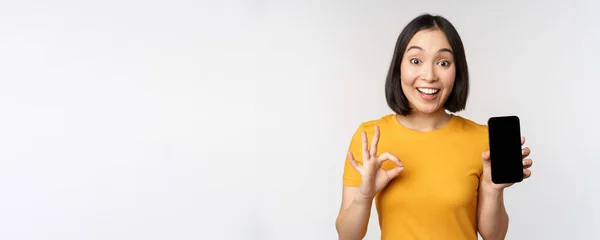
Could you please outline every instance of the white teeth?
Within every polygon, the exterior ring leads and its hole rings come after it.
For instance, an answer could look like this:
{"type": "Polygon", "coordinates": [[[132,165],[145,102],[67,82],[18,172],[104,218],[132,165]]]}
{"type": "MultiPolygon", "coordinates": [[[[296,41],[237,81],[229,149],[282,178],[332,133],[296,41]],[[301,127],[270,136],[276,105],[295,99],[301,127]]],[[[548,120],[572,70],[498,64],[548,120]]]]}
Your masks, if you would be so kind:
{"type": "Polygon", "coordinates": [[[439,89],[423,88],[418,88],[418,92],[419,91],[426,94],[434,94],[438,92],[439,90],[439,89]]]}

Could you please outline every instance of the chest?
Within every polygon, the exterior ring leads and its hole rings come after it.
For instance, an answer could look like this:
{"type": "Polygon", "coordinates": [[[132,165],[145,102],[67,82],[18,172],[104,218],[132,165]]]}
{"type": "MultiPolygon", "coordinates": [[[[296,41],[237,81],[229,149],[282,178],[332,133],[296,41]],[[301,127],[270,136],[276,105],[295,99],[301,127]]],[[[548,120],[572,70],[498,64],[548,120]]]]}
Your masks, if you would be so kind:
{"type": "MultiPolygon", "coordinates": [[[[424,143],[418,144],[405,144],[403,148],[398,146],[384,145],[381,151],[388,151],[399,157],[405,167],[402,173],[387,186],[379,195],[379,204],[383,207],[401,206],[408,209],[418,209],[425,208],[429,210],[443,209],[445,210],[463,208],[476,204],[479,181],[482,170],[482,163],[481,154],[484,149],[478,149],[464,143],[450,141],[445,143],[431,144],[424,143]]],[[[382,166],[384,169],[393,167],[392,163],[387,162],[382,166]]]]}

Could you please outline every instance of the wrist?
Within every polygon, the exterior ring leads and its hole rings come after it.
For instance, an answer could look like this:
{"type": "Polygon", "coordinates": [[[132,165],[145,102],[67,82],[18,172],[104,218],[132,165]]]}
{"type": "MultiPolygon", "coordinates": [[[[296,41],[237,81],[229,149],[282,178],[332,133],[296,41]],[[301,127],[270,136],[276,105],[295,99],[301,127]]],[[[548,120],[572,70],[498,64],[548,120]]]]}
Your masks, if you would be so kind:
{"type": "Polygon", "coordinates": [[[358,203],[367,203],[371,204],[374,199],[374,197],[364,195],[359,192],[358,191],[354,197],[354,201],[358,203]]]}
{"type": "Polygon", "coordinates": [[[504,189],[495,187],[492,185],[488,184],[484,184],[483,186],[482,184],[482,189],[481,194],[485,195],[484,196],[484,197],[495,198],[501,198],[503,197],[504,189]]]}

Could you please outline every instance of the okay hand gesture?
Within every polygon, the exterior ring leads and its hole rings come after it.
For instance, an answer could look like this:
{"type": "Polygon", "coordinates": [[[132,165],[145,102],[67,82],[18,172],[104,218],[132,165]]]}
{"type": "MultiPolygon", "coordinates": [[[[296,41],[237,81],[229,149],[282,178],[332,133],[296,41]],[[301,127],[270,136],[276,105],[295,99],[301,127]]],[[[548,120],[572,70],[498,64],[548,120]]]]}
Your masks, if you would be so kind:
{"type": "Polygon", "coordinates": [[[371,141],[370,148],[368,141],[366,132],[362,132],[362,166],[357,162],[352,153],[348,150],[348,156],[351,164],[356,171],[360,173],[362,180],[359,190],[361,197],[373,199],[372,198],[380,191],[393,179],[401,173],[404,167],[400,160],[395,156],[388,152],[383,153],[377,156],[377,149],[379,138],[379,128],[375,125],[373,138],[371,141]],[[397,165],[395,168],[388,170],[381,169],[382,163],[388,160],[393,162],[397,165]]]}

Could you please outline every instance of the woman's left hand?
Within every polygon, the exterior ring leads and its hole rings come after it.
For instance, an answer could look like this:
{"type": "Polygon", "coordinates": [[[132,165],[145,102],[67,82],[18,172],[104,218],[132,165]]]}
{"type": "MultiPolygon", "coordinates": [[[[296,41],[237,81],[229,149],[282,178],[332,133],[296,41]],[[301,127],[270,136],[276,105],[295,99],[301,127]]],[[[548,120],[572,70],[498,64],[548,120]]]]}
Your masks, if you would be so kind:
{"type": "MultiPolygon", "coordinates": [[[[502,190],[513,185],[515,183],[497,184],[493,183],[491,179],[491,172],[490,153],[491,152],[487,151],[482,154],[483,162],[483,187],[489,187],[494,190],[502,190]]],[[[526,179],[531,176],[531,170],[528,169],[533,165],[533,161],[527,157],[531,154],[530,148],[526,147],[522,149],[523,171],[523,178],[526,179]]],[[[521,146],[523,146],[525,142],[525,138],[521,136],[521,146]]]]}

